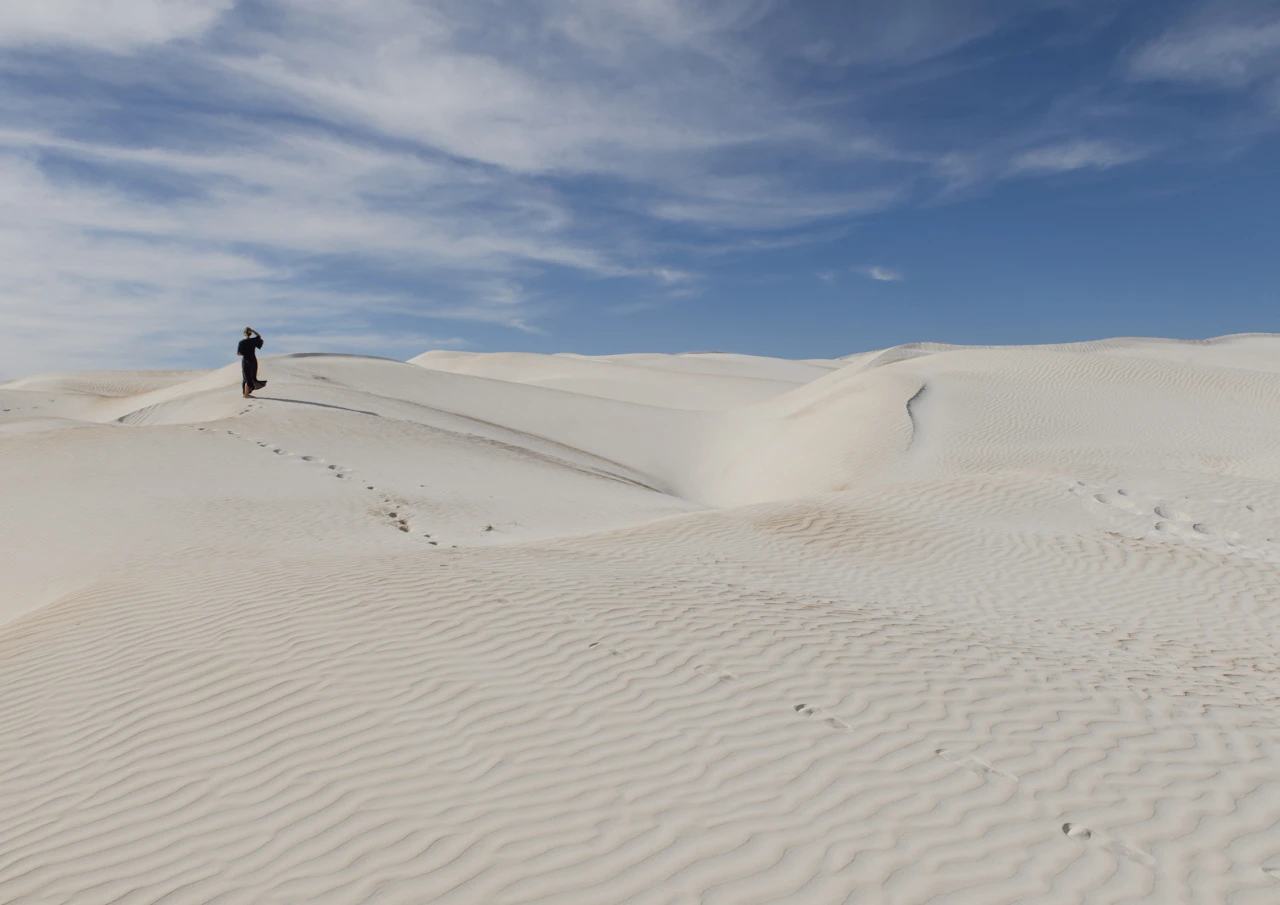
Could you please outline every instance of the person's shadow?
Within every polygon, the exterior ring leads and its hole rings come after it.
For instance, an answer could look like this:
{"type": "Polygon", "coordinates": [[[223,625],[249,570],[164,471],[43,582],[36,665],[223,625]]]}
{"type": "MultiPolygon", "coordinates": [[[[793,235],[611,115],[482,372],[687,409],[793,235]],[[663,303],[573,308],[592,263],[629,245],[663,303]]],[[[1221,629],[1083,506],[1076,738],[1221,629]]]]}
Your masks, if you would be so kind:
{"type": "Polygon", "coordinates": [[[266,401],[272,401],[328,408],[373,416],[379,416],[379,413],[371,411],[355,409],[336,405],[302,400],[290,399],[279,397],[256,396],[256,394],[253,398],[260,399],[266,401]]]}

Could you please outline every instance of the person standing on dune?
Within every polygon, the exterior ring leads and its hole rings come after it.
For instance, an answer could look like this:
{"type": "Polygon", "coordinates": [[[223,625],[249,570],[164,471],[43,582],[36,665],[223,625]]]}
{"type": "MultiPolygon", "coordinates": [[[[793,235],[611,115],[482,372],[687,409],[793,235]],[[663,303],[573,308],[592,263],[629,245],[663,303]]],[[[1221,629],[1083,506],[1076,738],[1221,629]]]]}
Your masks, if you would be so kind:
{"type": "Polygon", "coordinates": [[[244,397],[250,397],[254,390],[260,389],[266,385],[266,381],[258,381],[257,376],[258,363],[256,357],[256,351],[262,348],[263,342],[261,335],[247,326],[244,331],[244,338],[239,342],[237,353],[242,359],[242,388],[244,397]]]}

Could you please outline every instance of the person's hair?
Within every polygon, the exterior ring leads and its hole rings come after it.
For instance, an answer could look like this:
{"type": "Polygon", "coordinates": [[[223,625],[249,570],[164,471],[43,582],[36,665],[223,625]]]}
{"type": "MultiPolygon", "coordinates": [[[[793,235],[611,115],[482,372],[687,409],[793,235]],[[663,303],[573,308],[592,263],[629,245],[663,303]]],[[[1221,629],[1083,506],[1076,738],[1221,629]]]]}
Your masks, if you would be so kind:
{"type": "Polygon", "coordinates": [[[244,336],[247,337],[251,336],[253,332],[251,328],[246,327],[244,331],[244,336]]]}

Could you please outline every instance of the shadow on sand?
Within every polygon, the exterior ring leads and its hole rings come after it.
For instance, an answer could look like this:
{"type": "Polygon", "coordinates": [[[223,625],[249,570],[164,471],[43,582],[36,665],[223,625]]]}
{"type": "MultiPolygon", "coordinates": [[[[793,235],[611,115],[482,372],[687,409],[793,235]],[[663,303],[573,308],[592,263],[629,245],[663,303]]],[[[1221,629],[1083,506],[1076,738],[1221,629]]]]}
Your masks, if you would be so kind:
{"type": "Polygon", "coordinates": [[[272,401],[313,406],[321,407],[374,416],[378,416],[377,412],[362,410],[330,404],[277,397],[259,396],[255,395],[253,398],[265,401],[272,401]]]}

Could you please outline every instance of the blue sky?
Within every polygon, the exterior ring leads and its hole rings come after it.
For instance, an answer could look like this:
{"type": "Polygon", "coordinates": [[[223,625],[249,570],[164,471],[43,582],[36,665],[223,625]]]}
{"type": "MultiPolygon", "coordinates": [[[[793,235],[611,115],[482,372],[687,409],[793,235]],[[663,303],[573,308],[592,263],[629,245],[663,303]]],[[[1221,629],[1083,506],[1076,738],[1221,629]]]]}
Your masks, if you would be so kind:
{"type": "Polygon", "coordinates": [[[343,351],[406,357],[429,348],[590,352],[717,350],[823,358],[917,340],[975,343],[1058,342],[1125,334],[1191,337],[1276,329],[1280,270],[1280,5],[1270,0],[391,0],[43,0],[0,10],[0,377],[65,368],[214,366],[231,359],[238,331],[248,323],[267,335],[270,351],[343,351]]]}

